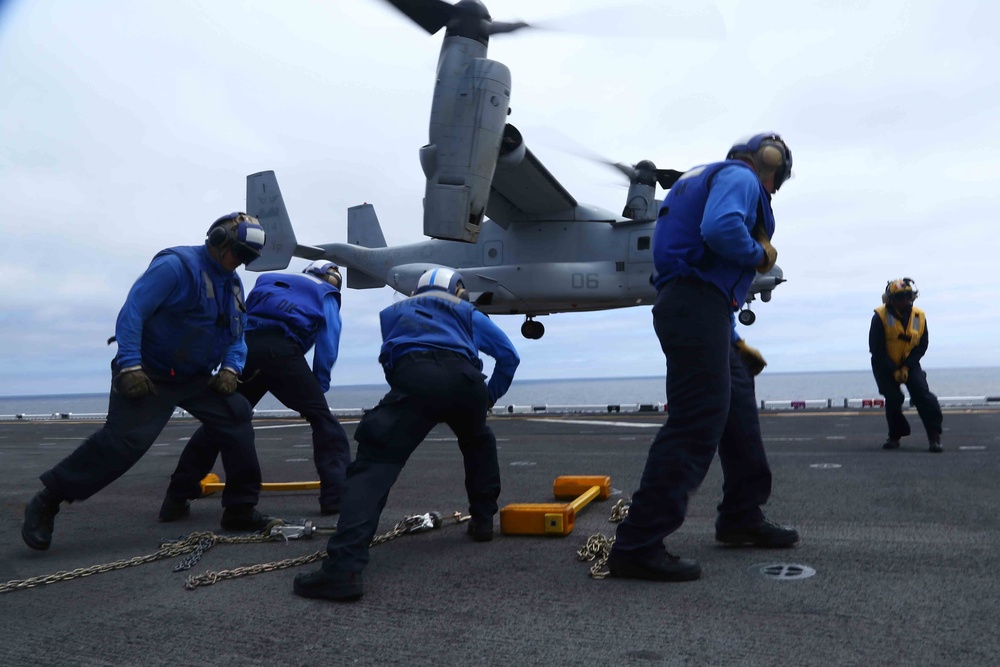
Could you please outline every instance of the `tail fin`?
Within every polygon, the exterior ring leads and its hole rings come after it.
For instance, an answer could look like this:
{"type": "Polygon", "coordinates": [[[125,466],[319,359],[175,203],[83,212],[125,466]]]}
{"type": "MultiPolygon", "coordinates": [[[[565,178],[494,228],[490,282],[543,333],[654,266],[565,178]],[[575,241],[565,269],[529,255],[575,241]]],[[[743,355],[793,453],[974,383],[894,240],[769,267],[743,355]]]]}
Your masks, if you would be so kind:
{"type": "Polygon", "coordinates": [[[295,236],[275,175],[273,171],[265,171],[247,176],[246,212],[259,220],[266,232],[266,241],[261,257],[247,265],[248,269],[254,271],[278,270],[287,268],[296,249],[297,244],[295,236]]]}
{"type": "MultiPolygon", "coordinates": [[[[368,203],[348,208],[348,244],[369,248],[385,248],[387,245],[373,206],[368,203]]],[[[384,279],[368,274],[355,267],[347,267],[347,287],[361,289],[379,288],[387,285],[384,279]]]]}
{"type": "Polygon", "coordinates": [[[383,248],[387,246],[382,230],[373,206],[368,203],[348,208],[348,244],[357,245],[369,248],[383,248]]]}

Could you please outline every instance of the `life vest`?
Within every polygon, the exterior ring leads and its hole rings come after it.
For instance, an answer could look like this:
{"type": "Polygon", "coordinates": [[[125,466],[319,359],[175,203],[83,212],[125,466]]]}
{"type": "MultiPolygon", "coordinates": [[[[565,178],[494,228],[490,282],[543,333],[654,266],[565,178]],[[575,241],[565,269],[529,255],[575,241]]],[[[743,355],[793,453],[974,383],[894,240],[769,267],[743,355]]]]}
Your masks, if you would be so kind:
{"type": "Polygon", "coordinates": [[[259,277],[247,300],[248,318],[247,331],[264,330],[280,330],[285,336],[298,344],[304,353],[314,345],[317,336],[325,322],[324,302],[325,298],[335,298],[339,307],[341,300],[340,290],[326,281],[311,275],[303,274],[266,274],[259,277]]]}
{"type": "Polygon", "coordinates": [[[885,331],[887,355],[898,367],[920,343],[926,328],[925,313],[917,307],[912,307],[909,323],[905,323],[888,310],[886,306],[882,305],[875,309],[881,320],[885,331]]]}
{"type": "Polygon", "coordinates": [[[146,320],[143,327],[141,349],[143,366],[155,372],[182,377],[209,373],[223,361],[230,346],[241,339],[247,321],[241,280],[235,272],[225,271],[212,260],[204,246],[182,246],[162,250],[157,256],[168,254],[178,256],[189,277],[185,307],[178,309],[160,308],[146,320]]]}
{"type": "Polygon", "coordinates": [[[474,339],[472,318],[475,308],[472,304],[441,290],[431,290],[393,304],[379,313],[383,342],[378,361],[388,368],[399,358],[409,352],[421,350],[442,350],[451,351],[464,355],[478,368],[483,368],[474,339]]]}
{"type": "MultiPolygon", "coordinates": [[[[745,301],[755,274],[755,268],[742,267],[724,259],[710,249],[701,236],[701,224],[714,177],[722,168],[733,167],[753,170],[750,166],[740,160],[728,160],[693,168],[685,173],[671,188],[661,206],[654,232],[653,247],[654,268],[656,272],[654,283],[658,289],[673,278],[693,276],[718,287],[736,309],[745,301]]],[[[774,234],[775,222],[768,195],[763,185],[759,185],[760,190],[758,203],[755,209],[747,212],[748,233],[757,225],[762,225],[769,239],[774,234]]]]}

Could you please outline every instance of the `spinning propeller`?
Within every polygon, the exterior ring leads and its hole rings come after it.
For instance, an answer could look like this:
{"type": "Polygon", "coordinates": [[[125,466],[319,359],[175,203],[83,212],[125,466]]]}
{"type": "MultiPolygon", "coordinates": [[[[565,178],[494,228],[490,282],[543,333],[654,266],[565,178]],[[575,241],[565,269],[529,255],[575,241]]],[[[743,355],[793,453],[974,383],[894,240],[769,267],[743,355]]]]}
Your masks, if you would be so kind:
{"type": "Polygon", "coordinates": [[[386,0],[432,35],[446,26],[449,35],[460,36],[485,41],[492,35],[511,32],[531,26],[523,22],[505,22],[493,21],[486,7],[478,0],[461,0],[453,5],[443,0],[386,0]]]}

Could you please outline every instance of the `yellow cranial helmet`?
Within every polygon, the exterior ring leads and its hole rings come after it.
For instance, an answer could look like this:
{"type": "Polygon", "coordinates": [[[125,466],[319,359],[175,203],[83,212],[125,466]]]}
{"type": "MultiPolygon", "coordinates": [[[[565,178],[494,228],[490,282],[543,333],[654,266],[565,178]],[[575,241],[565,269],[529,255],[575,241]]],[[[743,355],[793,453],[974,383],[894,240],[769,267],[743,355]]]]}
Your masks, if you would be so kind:
{"type": "Polygon", "coordinates": [[[914,281],[911,278],[906,277],[898,279],[892,280],[888,282],[883,297],[883,301],[886,302],[890,299],[908,299],[913,300],[917,298],[918,292],[915,287],[914,281]]]}

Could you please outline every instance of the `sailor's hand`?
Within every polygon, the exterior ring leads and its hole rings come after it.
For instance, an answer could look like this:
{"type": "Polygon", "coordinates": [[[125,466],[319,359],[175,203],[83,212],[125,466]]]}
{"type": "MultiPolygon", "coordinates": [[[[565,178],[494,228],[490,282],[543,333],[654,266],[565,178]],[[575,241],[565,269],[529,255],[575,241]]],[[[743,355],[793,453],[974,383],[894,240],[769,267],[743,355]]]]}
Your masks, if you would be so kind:
{"type": "Polygon", "coordinates": [[[232,369],[227,367],[222,369],[211,378],[209,382],[209,387],[225,397],[231,395],[236,391],[238,380],[237,373],[232,369]]]}
{"type": "Polygon", "coordinates": [[[764,256],[761,263],[756,268],[757,273],[766,273],[772,269],[776,262],[777,256],[777,252],[768,238],[765,231],[761,228],[755,237],[762,247],[764,251],[764,256]]]}
{"type": "Polygon", "coordinates": [[[893,376],[894,381],[899,384],[905,384],[908,380],[908,368],[905,366],[901,366],[898,370],[894,371],[893,376]]]}
{"type": "Polygon", "coordinates": [[[117,380],[118,391],[128,398],[140,398],[149,395],[154,395],[157,393],[153,382],[139,365],[120,370],[117,380]]]}
{"type": "Polygon", "coordinates": [[[734,343],[743,362],[755,377],[764,369],[767,363],[758,349],[748,345],[741,339],[734,343]]]}

